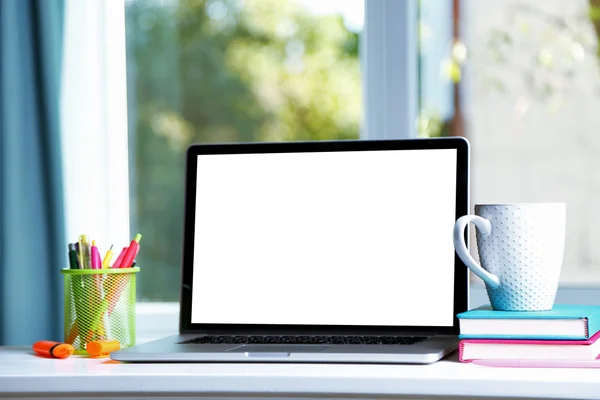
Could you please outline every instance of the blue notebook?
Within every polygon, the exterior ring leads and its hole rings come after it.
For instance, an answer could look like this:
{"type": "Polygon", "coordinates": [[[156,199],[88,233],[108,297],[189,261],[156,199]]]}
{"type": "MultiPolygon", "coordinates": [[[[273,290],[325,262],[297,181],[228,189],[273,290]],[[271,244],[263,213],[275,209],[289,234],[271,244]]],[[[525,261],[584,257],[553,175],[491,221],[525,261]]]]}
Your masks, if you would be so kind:
{"type": "Polygon", "coordinates": [[[582,305],[566,305],[556,304],[551,311],[528,312],[510,311],[495,311],[488,305],[477,308],[457,315],[460,326],[460,338],[465,339],[487,338],[492,339],[525,339],[570,340],[584,340],[588,339],[600,330],[600,306],[582,305]]]}

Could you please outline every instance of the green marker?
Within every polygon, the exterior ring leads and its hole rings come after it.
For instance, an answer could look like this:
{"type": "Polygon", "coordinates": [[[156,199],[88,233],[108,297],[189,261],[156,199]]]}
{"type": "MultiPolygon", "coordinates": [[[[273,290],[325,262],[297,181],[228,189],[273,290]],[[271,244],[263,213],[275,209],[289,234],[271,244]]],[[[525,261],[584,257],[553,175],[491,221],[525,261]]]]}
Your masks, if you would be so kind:
{"type": "Polygon", "coordinates": [[[76,247],[75,243],[72,243],[68,244],[68,252],[70,265],[70,269],[80,269],[78,260],[78,256],[76,247]]]}

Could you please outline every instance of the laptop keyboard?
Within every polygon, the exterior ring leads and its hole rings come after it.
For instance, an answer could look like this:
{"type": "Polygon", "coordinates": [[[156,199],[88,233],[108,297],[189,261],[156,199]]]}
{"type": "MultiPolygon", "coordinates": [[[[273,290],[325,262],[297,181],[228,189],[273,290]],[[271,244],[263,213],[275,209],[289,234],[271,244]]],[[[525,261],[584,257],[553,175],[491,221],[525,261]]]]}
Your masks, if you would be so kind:
{"type": "Polygon", "coordinates": [[[180,343],[183,344],[338,344],[391,345],[411,345],[426,339],[426,337],[408,337],[386,336],[246,336],[242,335],[236,336],[222,335],[208,335],[199,337],[186,341],[180,343]]]}

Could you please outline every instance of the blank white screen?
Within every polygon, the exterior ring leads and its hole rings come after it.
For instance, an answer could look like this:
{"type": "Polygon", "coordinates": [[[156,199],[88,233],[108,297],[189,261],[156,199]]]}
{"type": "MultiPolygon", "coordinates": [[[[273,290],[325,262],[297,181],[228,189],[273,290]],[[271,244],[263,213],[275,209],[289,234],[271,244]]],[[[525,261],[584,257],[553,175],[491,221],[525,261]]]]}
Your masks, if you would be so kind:
{"type": "Polygon", "coordinates": [[[456,200],[456,149],[442,150],[362,151],[355,152],[203,155],[198,157],[192,305],[192,323],[423,326],[453,326],[454,252],[452,240],[456,200]]]}

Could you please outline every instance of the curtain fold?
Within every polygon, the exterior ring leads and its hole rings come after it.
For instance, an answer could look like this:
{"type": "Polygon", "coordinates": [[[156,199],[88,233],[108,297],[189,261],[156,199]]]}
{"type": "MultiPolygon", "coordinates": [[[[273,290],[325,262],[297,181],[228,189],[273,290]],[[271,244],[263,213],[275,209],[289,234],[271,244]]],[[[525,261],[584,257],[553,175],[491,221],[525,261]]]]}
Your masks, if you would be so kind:
{"type": "Polygon", "coordinates": [[[59,112],[63,32],[64,0],[0,0],[0,345],[29,345],[38,340],[62,340],[62,282],[59,270],[67,265],[65,241],[59,112]]]}

